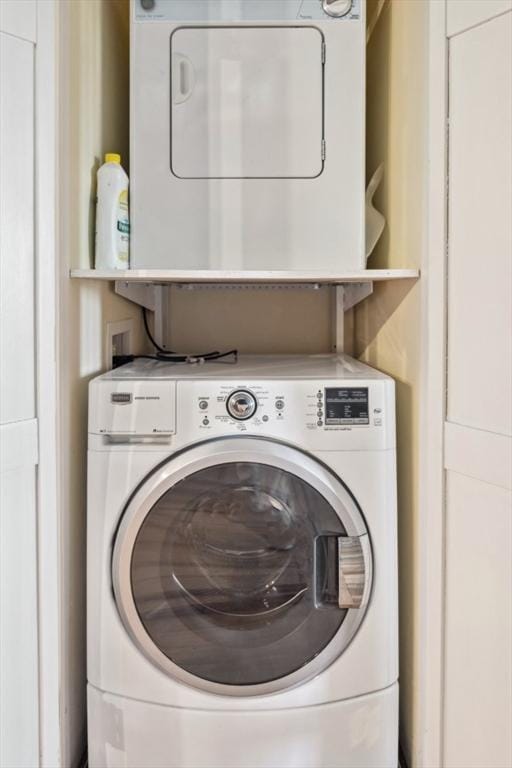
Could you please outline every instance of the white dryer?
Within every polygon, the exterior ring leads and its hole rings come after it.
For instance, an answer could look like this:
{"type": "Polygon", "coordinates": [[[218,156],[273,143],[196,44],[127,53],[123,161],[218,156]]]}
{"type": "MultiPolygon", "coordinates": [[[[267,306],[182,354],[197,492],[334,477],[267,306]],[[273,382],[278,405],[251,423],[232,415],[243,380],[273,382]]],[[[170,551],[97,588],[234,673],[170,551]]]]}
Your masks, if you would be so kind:
{"type": "Polygon", "coordinates": [[[365,268],[365,104],[366,0],[131,0],[130,193],[131,233],[130,257],[132,267],[225,271],[270,270],[335,272],[365,268]]]}
{"type": "Polygon", "coordinates": [[[242,359],[236,364],[175,365],[139,361],[96,378],[90,385],[88,483],[88,677],[89,761],[94,768],[397,768],[398,729],[396,476],[394,384],[391,379],[345,355],[242,359]]]}

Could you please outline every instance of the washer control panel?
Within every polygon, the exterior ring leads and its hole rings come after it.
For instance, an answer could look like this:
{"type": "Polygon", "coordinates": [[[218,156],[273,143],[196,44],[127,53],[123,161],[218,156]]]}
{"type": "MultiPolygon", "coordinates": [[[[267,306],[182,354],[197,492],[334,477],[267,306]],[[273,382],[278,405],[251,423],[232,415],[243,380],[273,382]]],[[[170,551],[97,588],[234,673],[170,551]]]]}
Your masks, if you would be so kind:
{"type": "Polygon", "coordinates": [[[226,402],[227,411],[234,419],[242,421],[249,419],[254,415],[257,409],[257,403],[255,395],[251,392],[247,390],[237,390],[230,394],[226,402]]]}
{"type": "Polygon", "coordinates": [[[356,448],[381,447],[395,438],[388,434],[387,424],[393,424],[394,404],[393,382],[354,379],[326,381],[311,380],[279,381],[232,380],[228,381],[177,381],[178,434],[186,441],[234,434],[253,434],[324,447],[335,451],[351,433],[350,441],[356,448]]]}

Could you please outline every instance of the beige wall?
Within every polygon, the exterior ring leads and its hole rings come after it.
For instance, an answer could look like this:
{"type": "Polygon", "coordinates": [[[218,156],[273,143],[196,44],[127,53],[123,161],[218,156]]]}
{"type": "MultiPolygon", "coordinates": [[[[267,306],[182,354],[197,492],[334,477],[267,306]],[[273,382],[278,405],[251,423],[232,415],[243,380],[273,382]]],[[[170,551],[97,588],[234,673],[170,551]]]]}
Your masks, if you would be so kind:
{"type": "MultiPolygon", "coordinates": [[[[369,176],[381,162],[385,161],[385,177],[375,199],[376,205],[387,216],[387,227],[369,263],[368,267],[422,267],[426,213],[424,192],[426,163],[428,2],[424,0],[392,0],[386,4],[368,45],[367,110],[367,169],[369,176]]],[[[418,606],[417,541],[419,509],[418,489],[419,469],[419,436],[421,307],[420,284],[413,281],[377,284],[373,296],[355,309],[354,352],[363,360],[393,376],[397,383],[400,616],[401,739],[410,764],[414,765],[418,728],[418,660],[416,654],[419,627],[418,606]]]]}
{"type": "Polygon", "coordinates": [[[229,288],[198,288],[189,289],[176,287],[171,290],[168,337],[171,348],[182,351],[205,352],[211,349],[237,348],[244,353],[314,353],[331,351],[331,290],[325,286],[315,290],[311,288],[234,286],[229,288]]]}
{"type": "Polygon", "coordinates": [[[104,370],[106,322],[134,318],[134,348],[140,349],[143,342],[140,309],[116,295],[108,283],[71,281],[68,276],[70,267],[88,267],[93,265],[95,182],[96,171],[106,151],[119,151],[127,168],[129,127],[128,4],[123,0],[61,0],[59,5],[61,34],[60,234],[60,321],[61,325],[60,356],[60,416],[62,576],[62,708],[64,723],[63,766],[76,766],[85,745],[85,545],[87,413],[87,381],[104,370]]]}

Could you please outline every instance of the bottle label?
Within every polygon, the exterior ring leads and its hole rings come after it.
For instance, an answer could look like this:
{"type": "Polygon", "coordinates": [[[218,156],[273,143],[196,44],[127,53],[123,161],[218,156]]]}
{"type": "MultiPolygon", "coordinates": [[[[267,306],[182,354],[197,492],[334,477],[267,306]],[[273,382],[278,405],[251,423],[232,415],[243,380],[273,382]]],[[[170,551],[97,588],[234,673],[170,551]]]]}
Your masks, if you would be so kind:
{"type": "Polygon", "coordinates": [[[118,251],[118,257],[120,261],[126,262],[128,267],[129,255],[130,227],[128,197],[128,190],[123,190],[120,194],[118,200],[117,229],[118,251]]]}
{"type": "Polygon", "coordinates": [[[130,234],[130,225],[126,221],[118,220],[117,225],[118,231],[124,234],[130,234]]]}

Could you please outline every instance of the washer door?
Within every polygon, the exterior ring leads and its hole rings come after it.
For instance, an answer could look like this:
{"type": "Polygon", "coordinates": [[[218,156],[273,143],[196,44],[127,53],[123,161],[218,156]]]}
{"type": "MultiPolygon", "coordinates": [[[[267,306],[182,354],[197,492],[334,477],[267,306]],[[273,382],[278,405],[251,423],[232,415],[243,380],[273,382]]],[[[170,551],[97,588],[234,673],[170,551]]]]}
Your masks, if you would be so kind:
{"type": "Polygon", "coordinates": [[[269,440],[242,437],[208,441],[174,456],[143,483],[127,506],[116,537],[113,561],[114,593],[123,623],[140,650],[163,670],[182,681],[207,691],[236,695],[258,694],[279,690],[308,679],[330,664],[348,645],[363,618],[371,587],[371,552],[365,524],[355,500],[342,483],[320,463],[295,448],[269,440]]]}

